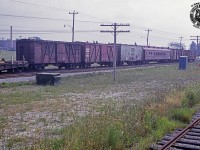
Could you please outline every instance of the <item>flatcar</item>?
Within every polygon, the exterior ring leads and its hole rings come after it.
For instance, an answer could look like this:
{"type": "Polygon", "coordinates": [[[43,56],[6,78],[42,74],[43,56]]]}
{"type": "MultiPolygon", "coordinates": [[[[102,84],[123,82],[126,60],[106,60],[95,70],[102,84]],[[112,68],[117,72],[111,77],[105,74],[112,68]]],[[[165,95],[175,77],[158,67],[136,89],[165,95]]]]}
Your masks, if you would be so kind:
{"type": "Polygon", "coordinates": [[[26,61],[6,61],[2,60],[4,61],[0,61],[0,72],[4,71],[11,72],[21,72],[28,69],[29,65],[30,64],[26,61]]]}

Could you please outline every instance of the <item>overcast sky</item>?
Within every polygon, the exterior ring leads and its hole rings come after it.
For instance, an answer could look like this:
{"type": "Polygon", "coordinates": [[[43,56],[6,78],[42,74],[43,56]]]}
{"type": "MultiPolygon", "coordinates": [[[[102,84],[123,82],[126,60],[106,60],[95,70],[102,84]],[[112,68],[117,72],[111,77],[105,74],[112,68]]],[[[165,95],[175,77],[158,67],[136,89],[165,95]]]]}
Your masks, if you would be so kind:
{"type": "Polygon", "coordinates": [[[100,33],[99,30],[112,30],[112,27],[101,27],[100,24],[110,24],[115,22],[120,23],[129,23],[131,27],[119,27],[118,30],[130,30],[130,33],[120,33],[117,37],[117,42],[120,43],[132,44],[136,43],[142,45],[146,45],[146,38],[147,34],[146,29],[151,29],[149,40],[150,45],[155,46],[167,46],[170,41],[180,42],[180,36],[184,37],[182,41],[188,48],[190,43],[190,36],[195,35],[193,36],[199,35],[200,29],[194,28],[189,16],[190,15],[191,5],[199,1],[189,0],[0,0],[0,38],[10,38],[9,31],[10,26],[13,25],[14,38],[19,38],[20,36],[23,38],[31,37],[35,36],[40,37],[45,40],[52,40],[71,41],[71,35],[72,17],[69,13],[75,11],[79,13],[75,17],[75,41],[90,41],[88,42],[98,41],[104,43],[113,42],[113,35],[109,33],[100,33]],[[15,16],[27,16],[24,18],[20,18],[15,16]],[[10,16],[3,16],[5,15],[12,15],[10,16]],[[35,18],[28,18],[30,17],[37,17],[35,18]],[[43,19],[48,18],[50,19],[43,19]]]}

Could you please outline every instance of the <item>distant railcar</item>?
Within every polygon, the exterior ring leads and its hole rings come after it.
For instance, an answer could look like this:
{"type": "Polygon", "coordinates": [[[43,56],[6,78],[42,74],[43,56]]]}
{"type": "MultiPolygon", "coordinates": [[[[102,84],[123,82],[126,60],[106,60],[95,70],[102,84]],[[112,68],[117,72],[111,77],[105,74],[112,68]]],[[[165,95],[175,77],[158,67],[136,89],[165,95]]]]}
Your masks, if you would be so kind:
{"type": "Polygon", "coordinates": [[[86,42],[87,43],[81,42],[68,43],[66,42],[58,42],[57,45],[57,64],[60,69],[63,67],[68,68],[74,68],[78,67],[82,68],[89,67],[91,64],[100,62],[100,52],[101,48],[99,44],[94,43],[90,43],[86,42]]]}
{"type": "Polygon", "coordinates": [[[144,53],[144,60],[147,62],[155,61],[156,62],[169,62],[171,59],[171,50],[162,48],[150,47],[143,47],[144,53]]]}
{"type": "Polygon", "coordinates": [[[121,65],[126,64],[130,65],[137,64],[141,64],[143,62],[144,58],[144,52],[142,46],[131,45],[121,44],[119,46],[120,51],[119,49],[119,56],[120,56],[119,60],[121,65]]]}
{"type": "Polygon", "coordinates": [[[101,62],[101,44],[95,43],[89,43],[87,42],[82,44],[83,50],[84,52],[82,56],[84,65],[84,67],[88,67],[92,64],[101,62]]]}
{"type": "MultiPolygon", "coordinates": [[[[42,70],[45,66],[50,65],[58,66],[59,70],[64,67],[67,68],[78,68],[76,67],[83,68],[90,67],[94,63],[100,64],[102,66],[112,66],[114,58],[114,44],[103,44],[83,42],[71,42],[51,41],[28,39],[22,39],[17,41],[16,46],[16,57],[18,61],[27,61],[29,64],[29,68],[32,69],[42,70]]],[[[146,63],[151,62],[165,62],[178,61],[180,56],[188,56],[188,60],[195,60],[196,56],[195,52],[191,51],[174,49],[160,47],[140,46],[136,45],[120,44],[116,44],[116,61],[117,65],[122,65],[127,64],[129,65],[146,63]]]]}
{"type": "Polygon", "coordinates": [[[171,51],[171,61],[173,62],[177,62],[178,61],[180,56],[182,56],[182,50],[174,49],[170,49],[171,51]]]}
{"type": "MultiPolygon", "coordinates": [[[[111,66],[113,65],[114,53],[114,46],[110,44],[101,44],[101,59],[99,63],[101,66],[111,66]]],[[[118,56],[119,52],[118,51],[118,47],[116,47],[116,62],[120,62],[118,60],[118,56]]]]}
{"type": "Polygon", "coordinates": [[[30,69],[35,69],[40,70],[44,69],[44,67],[50,64],[56,64],[57,58],[56,60],[57,53],[56,49],[57,45],[57,42],[53,41],[34,40],[28,39],[24,39],[22,40],[18,40],[16,43],[16,59],[18,60],[22,60],[24,59],[29,62],[29,65],[30,69]]]}
{"type": "Polygon", "coordinates": [[[82,54],[82,49],[81,45],[76,43],[62,42],[58,42],[57,45],[57,54],[56,58],[57,58],[56,64],[60,70],[62,67],[69,68],[76,68],[77,66],[81,66],[82,60],[81,56],[82,54]]]}
{"type": "Polygon", "coordinates": [[[59,70],[63,67],[68,68],[74,68],[79,67],[81,68],[88,67],[93,63],[100,63],[101,53],[101,45],[96,43],[80,42],[65,42],[37,40],[24,39],[22,40],[18,40],[17,43],[17,47],[16,54],[17,60],[21,60],[24,59],[28,61],[31,69],[35,69],[40,70],[44,69],[45,66],[52,65],[58,66],[59,70]]]}
{"type": "Polygon", "coordinates": [[[196,59],[196,55],[195,51],[187,50],[182,50],[182,56],[188,56],[188,61],[194,61],[196,59]]]}
{"type": "Polygon", "coordinates": [[[0,72],[4,71],[11,72],[20,72],[24,70],[28,69],[29,65],[30,64],[26,61],[0,61],[0,72]]]}
{"type": "Polygon", "coordinates": [[[188,56],[188,61],[194,61],[196,58],[196,52],[195,51],[187,50],[174,49],[170,49],[171,51],[171,60],[174,61],[179,61],[179,57],[182,56],[188,56]]]}

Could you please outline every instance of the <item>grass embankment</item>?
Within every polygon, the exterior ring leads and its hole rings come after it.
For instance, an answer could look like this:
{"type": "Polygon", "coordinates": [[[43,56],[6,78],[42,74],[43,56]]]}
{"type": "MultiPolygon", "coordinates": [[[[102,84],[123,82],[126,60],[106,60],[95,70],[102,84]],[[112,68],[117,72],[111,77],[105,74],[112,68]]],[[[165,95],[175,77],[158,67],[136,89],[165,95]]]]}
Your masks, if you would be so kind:
{"type": "Polygon", "coordinates": [[[154,142],[160,139],[167,133],[177,128],[182,128],[186,126],[190,121],[193,114],[197,111],[197,107],[200,102],[200,86],[195,86],[195,87],[174,93],[159,102],[149,102],[142,107],[129,107],[125,106],[117,110],[113,107],[106,108],[102,113],[97,116],[88,116],[79,120],[74,124],[63,129],[62,128],[63,137],[59,139],[53,140],[46,140],[41,143],[39,149],[85,149],[89,150],[98,149],[127,149],[131,148],[137,150],[142,150],[148,148],[154,142]]]}
{"type": "Polygon", "coordinates": [[[57,86],[38,86],[33,83],[28,83],[10,84],[4,83],[0,85],[0,127],[2,132],[0,132],[0,142],[5,141],[8,148],[22,149],[26,149],[30,148],[38,150],[49,149],[47,150],[72,149],[130,149],[142,150],[150,146],[150,144],[160,138],[166,133],[173,130],[178,127],[183,127],[190,119],[192,115],[197,109],[200,97],[200,85],[193,85],[200,81],[200,70],[198,66],[192,63],[186,71],[181,71],[177,70],[177,66],[159,67],[155,68],[122,70],[117,72],[117,81],[113,83],[111,73],[103,73],[63,78],[61,84],[57,86]]]}

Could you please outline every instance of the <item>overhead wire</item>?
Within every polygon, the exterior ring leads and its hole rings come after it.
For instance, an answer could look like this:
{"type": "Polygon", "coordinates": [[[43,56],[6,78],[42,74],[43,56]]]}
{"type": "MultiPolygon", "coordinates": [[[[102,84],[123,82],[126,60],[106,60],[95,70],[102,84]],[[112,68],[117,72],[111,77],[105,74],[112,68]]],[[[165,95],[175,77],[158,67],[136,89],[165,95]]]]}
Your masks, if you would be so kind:
{"type": "MultiPolygon", "coordinates": [[[[151,33],[150,37],[153,38],[159,38],[171,40],[178,40],[178,38],[172,38],[170,35],[181,35],[190,36],[186,34],[173,33],[173,32],[164,31],[152,28],[151,28],[154,32],[155,33],[151,33]],[[168,35],[171,37],[165,36],[168,35]],[[154,34],[156,33],[157,35],[154,34]]],[[[0,16],[9,17],[21,18],[30,19],[48,20],[61,21],[73,21],[71,20],[55,18],[45,17],[27,16],[19,15],[4,14],[0,14],[0,16]]],[[[0,1],[16,3],[20,5],[32,6],[43,7],[50,9],[52,9],[64,12],[68,11],[72,11],[71,10],[47,6],[36,4],[25,2],[17,0],[2,0],[0,1]]],[[[77,22],[94,23],[105,23],[105,22],[101,21],[80,20],[76,20],[77,22]]],[[[104,19],[101,19],[97,17],[80,12],[79,11],[80,15],[81,15],[89,17],[94,19],[103,20],[105,21],[104,19]]],[[[133,24],[132,23],[130,28],[146,29],[147,27],[142,26],[133,24]]],[[[138,35],[143,33],[138,31],[138,35]]],[[[111,23],[112,22],[107,22],[107,20],[106,23],[111,23]]],[[[130,35],[126,34],[128,35],[126,36],[132,36],[130,35]]],[[[44,32],[40,32],[40,33],[44,33],[45,31],[44,32]]],[[[136,33],[136,31],[133,32],[136,33]]],[[[143,37],[145,35],[144,33],[143,37]]],[[[99,31],[94,31],[97,32],[99,31]]],[[[184,39],[187,40],[189,39],[184,39]]],[[[77,32],[76,30],[75,32],[77,32]]]]}

